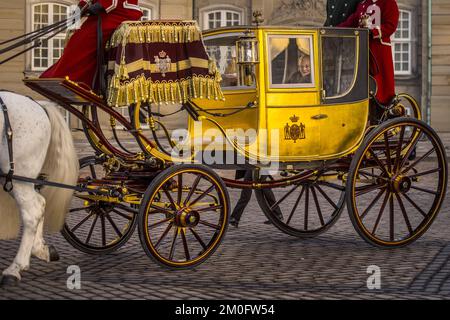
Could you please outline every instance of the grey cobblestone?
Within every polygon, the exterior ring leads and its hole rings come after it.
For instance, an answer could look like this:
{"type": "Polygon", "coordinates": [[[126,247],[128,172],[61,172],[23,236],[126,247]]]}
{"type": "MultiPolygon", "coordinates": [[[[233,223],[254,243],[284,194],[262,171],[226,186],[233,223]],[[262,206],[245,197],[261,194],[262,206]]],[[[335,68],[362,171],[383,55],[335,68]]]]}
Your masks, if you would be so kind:
{"type": "MultiPolygon", "coordinates": [[[[196,269],[184,271],[170,271],[160,267],[147,258],[141,247],[137,233],[117,252],[104,256],[88,256],[71,247],[60,234],[47,237],[47,242],[55,245],[61,256],[61,261],[49,264],[33,259],[30,271],[24,273],[22,281],[18,287],[0,291],[0,299],[206,299],[450,299],[450,219],[449,196],[435,223],[420,240],[408,247],[394,250],[383,250],[369,246],[357,235],[345,211],[337,224],[326,233],[314,239],[302,240],[285,235],[273,226],[262,224],[266,220],[254,198],[244,214],[238,229],[230,227],[222,245],[211,258],[196,269]],[[369,265],[378,265],[382,272],[382,289],[371,291],[366,288],[367,275],[366,270],[369,265]],[[66,285],[67,276],[66,271],[69,265],[80,265],[82,286],[81,290],[67,290],[66,285]]],[[[16,241],[0,241],[0,269],[5,269],[12,260],[20,242],[16,241]]],[[[77,146],[81,156],[91,153],[89,147],[79,142],[77,146]]],[[[240,191],[229,190],[233,204],[237,199],[240,191]]],[[[450,134],[442,134],[446,147],[450,146],[450,134]]]]}

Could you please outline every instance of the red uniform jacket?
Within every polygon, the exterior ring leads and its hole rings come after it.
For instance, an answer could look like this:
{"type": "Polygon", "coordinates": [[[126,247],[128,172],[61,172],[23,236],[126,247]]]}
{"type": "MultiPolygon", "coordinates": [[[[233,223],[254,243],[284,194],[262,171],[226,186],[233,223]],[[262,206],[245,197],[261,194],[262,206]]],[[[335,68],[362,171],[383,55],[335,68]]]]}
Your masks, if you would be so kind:
{"type": "MultiPolygon", "coordinates": [[[[68,42],[60,59],[52,66],[41,75],[41,78],[62,78],[69,76],[71,80],[78,82],[82,82],[92,87],[92,85],[97,65],[97,16],[90,16],[83,24],[80,29],[75,32],[68,42]]],[[[139,20],[143,14],[138,4],[138,0],[93,0],[92,3],[98,2],[102,5],[106,12],[101,13],[102,22],[103,40],[104,46],[115,30],[122,22],[130,20],[139,20]]],[[[80,6],[82,7],[86,4],[85,0],[80,0],[80,6]]]]}
{"type": "Polygon", "coordinates": [[[395,32],[397,28],[399,19],[399,10],[395,0],[365,0],[359,4],[355,13],[349,17],[346,21],[339,25],[341,27],[359,27],[361,17],[366,14],[371,16],[370,37],[370,49],[373,56],[370,67],[372,76],[376,79],[378,86],[377,98],[381,103],[386,104],[395,96],[395,90],[394,69],[391,44],[390,38],[395,32]]]}

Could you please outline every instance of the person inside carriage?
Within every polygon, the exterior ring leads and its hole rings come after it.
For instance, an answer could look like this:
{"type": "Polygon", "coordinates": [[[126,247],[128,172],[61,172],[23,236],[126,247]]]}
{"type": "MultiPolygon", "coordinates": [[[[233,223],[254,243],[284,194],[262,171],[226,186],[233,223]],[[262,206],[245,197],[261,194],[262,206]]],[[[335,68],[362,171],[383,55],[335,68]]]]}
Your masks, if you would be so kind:
{"type": "Polygon", "coordinates": [[[399,9],[396,0],[363,0],[358,6],[355,12],[345,21],[339,24],[338,27],[357,27],[368,28],[370,31],[370,39],[369,43],[370,51],[370,74],[375,79],[378,89],[375,96],[376,100],[371,105],[371,123],[377,123],[385,112],[380,105],[389,106],[395,97],[394,67],[390,37],[395,33],[398,25],[399,17],[399,9]]]}
{"type": "Polygon", "coordinates": [[[96,76],[99,62],[101,63],[102,59],[98,54],[98,47],[104,48],[109,39],[122,22],[132,20],[136,21],[141,19],[142,12],[138,4],[138,0],[81,0],[78,7],[83,8],[90,2],[87,12],[89,16],[80,29],[75,32],[69,40],[61,57],[55,64],[41,74],[40,78],[63,78],[67,76],[73,81],[86,84],[96,91],[101,91],[101,76],[96,76]]]}

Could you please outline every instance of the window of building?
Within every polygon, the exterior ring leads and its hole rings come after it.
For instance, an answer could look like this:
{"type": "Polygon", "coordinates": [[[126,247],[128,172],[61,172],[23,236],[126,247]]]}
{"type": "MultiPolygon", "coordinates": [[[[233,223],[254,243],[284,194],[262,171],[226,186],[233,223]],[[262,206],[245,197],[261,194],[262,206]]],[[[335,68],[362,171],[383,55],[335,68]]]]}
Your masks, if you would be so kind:
{"type": "Polygon", "coordinates": [[[240,12],[228,10],[217,10],[205,12],[204,17],[204,29],[212,29],[222,27],[227,27],[241,25],[242,23],[242,15],[240,12]]]}
{"type": "MultiPolygon", "coordinates": [[[[37,71],[41,71],[45,70],[59,59],[64,49],[65,37],[65,33],[61,33],[48,40],[44,40],[44,37],[41,45],[32,51],[32,70],[37,71]]],[[[55,3],[42,3],[32,6],[32,29],[36,30],[52,24],[67,18],[69,6],[55,3]]]]}
{"type": "Polygon", "coordinates": [[[393,47],[393,56],[394,62],[395,74],[400,75],[410,75],[412,72],[412,20],[412,15],[411,11],[405,10],[400,10],[400,17],[397,30],[392,39],[393,47]]]}

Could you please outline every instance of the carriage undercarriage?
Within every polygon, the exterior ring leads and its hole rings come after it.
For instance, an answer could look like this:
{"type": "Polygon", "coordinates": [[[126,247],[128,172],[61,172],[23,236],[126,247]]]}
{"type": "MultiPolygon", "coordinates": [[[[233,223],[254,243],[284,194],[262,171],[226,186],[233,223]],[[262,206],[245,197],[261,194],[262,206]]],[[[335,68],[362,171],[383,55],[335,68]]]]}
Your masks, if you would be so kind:
{"type": "MultiPolygon", "coordinates": [[[[276,228],[287,234],[300,238],[314,237],[328,230],[338,220],[346,204],[353,226],[365,241],[380,247],[397,247],[407,245],[418,239],[430,226],[442,205],[447,183],[447,162],[444,148],[438,137],[430,127],[415,117],[398,117],[368,128],[363,141],[357,150],[348,156],[332,161],[284,164],[277,172],[265,173],[263,167],[253,166],[253,181],[240,181],[220,177],[211,167],[198,163],[178,163],[168,156],[167,150],[160,150],[161,143],[151,141],[140,127],[140,121],[128,121],[115,110],[107,106],[101,98],[67,79],[51,80],[25,80],[26,85],[62,106],[81,119],[89,141],[96,152],[95,156],[80,159],[81,173],[78,186],[86,191],[76,193],[70,215],[62,234],[77,249],[90,254],[103,254],[115,251],[127,242],[137,227],[142,245],[147,255],[163,266],[173,268],[193,267],[205,261],[217,248],[225,235],[229,221],[230,203],[227,188],[253,189],[263,212],[276,228]],[[140,152],[130,152],[119,142],[117,148],[104,136],[97,117],[98,110],[106,112],[109,116],[120,124],[136,139],[140,152]],[[430,208],[421,208],[414,202],[418,192],[420,196],[429,196],[430,208]],[[82,105],[81,112],[76,106],[82,105]]],[[[195,104],[182,105],[192,117],[199,119],[195,104]]],[[[146,121],[150,123],[151,113],[146,113],[146,121]]],[[[404,94],[398,100],[406,99],[414,101],[404,94]]],[[[418,110],[417,104],[411,107],[418,110]]]]}

